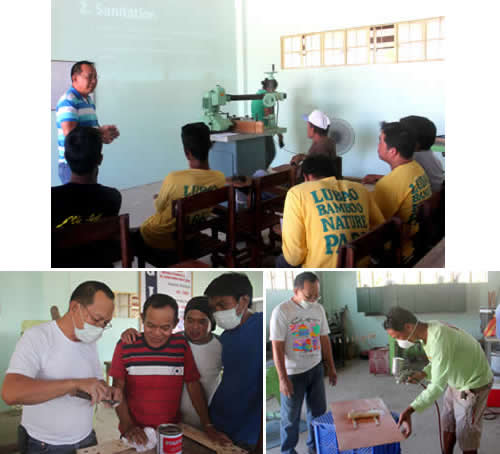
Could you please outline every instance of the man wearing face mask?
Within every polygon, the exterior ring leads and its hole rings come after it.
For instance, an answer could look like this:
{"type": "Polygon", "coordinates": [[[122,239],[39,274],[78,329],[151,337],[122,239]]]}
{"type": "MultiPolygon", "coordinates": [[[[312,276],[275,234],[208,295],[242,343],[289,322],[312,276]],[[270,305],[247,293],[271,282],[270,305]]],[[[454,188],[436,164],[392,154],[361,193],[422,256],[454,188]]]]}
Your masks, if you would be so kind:
{"type": "Polygon", "coordinates": [[[319,302],[319,279],[313,272],[304,272],[296,276],[294,283],[294,294],[291,299],[282,303],[273,309],[270,321],[270,338],[272,342],[273,356],[279,378],[281,399],[281,422],[280,427],[281,453],[296,454],[295,448],[299,437],[299,424],[302,405],[305,397],[307,411],[308,435],[307,444],[309,453],[315,453],[314,433],[311,423],[312,419],[326,413],[326,399],[324,383],[324,363],[330,384],[334,387],[337,379],[330,342],[328,335],[330,331],[323,306],[319,302]]]}
{"type": "Polygon", "coordinates": [[[457,441],[464,454],[476,454],[479,448],[482,426],[482,418],[493,379],[493,375],[481,346],[471,335],[457,328],[438,321],[420,322],[414,314],[400,307],[396,307],[390,310],[383,325],[389,335],[396,339],[401,348],[407,348],[420,341],[430,362],[422,371],[414,374],[409,380],[416,383],[426,378],[431,381],[426,389],[402,412],[398,425],[404,427],[406,438],[411,434],[411,415],[415,412],[422,412],[429,407],[445,392],[442,416],[444,450],[445,454],[452,454],[457,441]]]}
{"type": "Polygon", "coordinates": [[[211,282],[205,291],[216,322],[224,331],[220,337],[222,345],[222,361],[223,371],[222,380],[212,400],[210,407],[210,415],[216,428],[225,432],[239,446],[253,453],[262,453],[263,445],[262,431],[263,427],[262,413],[263,409],[262,401],[263,389],[262,385],[263,375],[262,358],[263,314],[251,312],[253,288],[248,278],[244,273],[223,273],[211,282]]]}
{"type": "Polygon", "coordinates": [[[149,427],[156,428],[159,424],[180,422],[180,404],[183,386],[185,386],[203,427],[209,437],[216,441],[223,443],[227,441],[226,437],[215,430],[209,418],[206,398],[200,383],[200,376],[190,348],[184,336],[180,333],[172,333],[178,322],[178,304],[172,297],[164,294],[154,294],[148,298],[144,304],[142,317],[144,325],[144,333],[136,338],[132,344],[128,345],[119,340],[114,353],[110,373],[113,378],[113,384],[124,391],[124,397],[121,404],[116,409],[119,420],[119,431],[128,441],[138,444],[144,444],[148,441],[144,428],[149,427]]]}
{"type": "Polygon", "coordinates": [[[23,454],[47,453],[72,454],[78,449],[98,444],[92,427],[93,417],[93,404],[105,400],[122,400],[121,390],[107,386],[103,379],[103,366],[98,357],[96,342],[102,335],[105,328],[109,327],[114,308],[114,294],[106,284],[95,281],[88,281],[79,285],[71,296],[69,310],[65,315],[57,320],[38,325],[26,331],[17,344],[8,369],[2,390],[2,396],[7,405],[23,405],[22,419],[18,431],[19,451],[23,454]],[[90,394],[91,400],[76,398],[77,391],[90,394]]]}
{"type": "MultiPolygon", "coordinates": [[[[206,396],[209,405],[219,383],[222,369],[222,345],[218,336],[212,333],[217,326],[208,305],[208,297],[200,296],[191,299],[187,304],[184,311],[184,334],[191,348],[196,365],[200,374],[200,381],[206,396]]],[[[186,384],[184,384],[181,400],[181,417],[183,422],[202,429],[200,418],[192,403],[186,384]]],[[[130,344],[136,341],[140,334],[137,330],[130,328],[121,335],[122,341],[126,344],[130,344]]]]}

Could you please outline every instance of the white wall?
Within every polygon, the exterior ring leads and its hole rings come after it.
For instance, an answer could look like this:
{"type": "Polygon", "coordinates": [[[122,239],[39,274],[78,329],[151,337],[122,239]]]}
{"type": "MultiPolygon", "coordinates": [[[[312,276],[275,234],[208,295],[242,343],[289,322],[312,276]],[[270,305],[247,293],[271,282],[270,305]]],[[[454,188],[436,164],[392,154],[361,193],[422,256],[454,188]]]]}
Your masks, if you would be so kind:
{"type": "MultiPolygon", "coordinates": [[[[394,121],[404,116],[413,114],[427,116],[435,122],[439,134],[445,133],[445,63],[439,62],[398,64],[314,69],[285,70],[278,73],[279,90],[287,93],[288,98],[280,104],[279,124],[288,128],[285,138],[286,148],[293,152],[307,152],[311,142],[306,138],[306,126],[301,116],[315,108],[319,108],[329,115],[347,120],[354,128],[357,142],[343,160],[343,175],[361,176],[367,173],[388,173],[388,166],[379,160],[376,152],[380,121],[394,121]]],[[[260,88],[260,82],[273,63],[280,69],[280,37],[286,35],[387,23],[415,19],[421,19],[443,15],[443,8],[433,1],[412,2],[410,10],[407,2],[389,0],[374,3],[360,0],[346,2],[311,0],[306,2],[277,0],[271,2],[264,0],[243,0],[245,12],[245,46],[244,66],[247,70],[246,91],[253,92],[260,88]]],[[[280,150],[274,164],[281,164],[290,160],[290,153],[280,150]]]]}

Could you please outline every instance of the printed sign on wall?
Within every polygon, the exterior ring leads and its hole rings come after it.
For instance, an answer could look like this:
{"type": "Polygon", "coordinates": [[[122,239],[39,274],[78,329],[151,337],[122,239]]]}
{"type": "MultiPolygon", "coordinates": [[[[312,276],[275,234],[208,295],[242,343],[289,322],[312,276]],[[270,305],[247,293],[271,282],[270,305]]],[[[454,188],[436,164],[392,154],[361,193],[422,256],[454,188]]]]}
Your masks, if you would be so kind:
{"type": "Polygon", "coordinates": [[[184,331],[184,310],[187,303],[192,297],[192,272],[186,271],[144,271],[140,273],[140,296],[141,312],[142,312],[144,304],[148,297],[156,293],[161,293],[166,294],[172,297],[176,300],[179,307],[179,323],[174,332],[184,331]]]}

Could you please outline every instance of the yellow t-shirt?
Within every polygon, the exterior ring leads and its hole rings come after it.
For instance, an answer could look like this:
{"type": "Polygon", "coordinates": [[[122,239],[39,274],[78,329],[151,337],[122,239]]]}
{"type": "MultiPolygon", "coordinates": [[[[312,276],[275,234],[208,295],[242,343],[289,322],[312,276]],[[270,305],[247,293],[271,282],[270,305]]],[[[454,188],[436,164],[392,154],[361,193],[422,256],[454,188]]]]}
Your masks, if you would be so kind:
{"type": "MultiPolygon", "coordinates": [[[[380,208],[386,220],[394,216],[399,216],[406,227],[405,233],[412,235],[418,231],[418,226],[416,223],[417,207],[423,201],[429,198],[432,194],[430,183],[427,175],[422,167],[415,160],[408,163],[400,165],[379,180],[375,186],[375,190],[372,195],[376,203],[380,208]]],[[[403,258],[410,257],[413,251],[413,246],[410,240],[403,245],[403,258]]]]}
{"type": "Polygon", "coordinates": [[[289,264],[296,266],[300,264],[304,267],[318,268],[322,267],[335,268],[337,264],[338,248],[358,237],[384,221],[382,214],[366,190],[361,184],[329,177],[324,179],[303,183],[293,187],[288,192],[285,202],[282,233],[282,246],[284,257],[289,264]]]}
{"type": "MultiPolygon", "coordinates": [[[[175,246],[173,232],[175,232],[175,220],[172,216],[172,201],[202,192],[216,189],[225,186],[225,177],[222,172],[213,170],[195,169],[187,169],[189,170],[176,171],[168,174],[163,183],[159,194],[155,202],[156,213],[146,220],[140,227],[141,234],[144,240],[150,247],[166,249],[173,249],[175,246]]],[[[203,215],[206,212],[200,212],[193,216],[203,215]]]]}

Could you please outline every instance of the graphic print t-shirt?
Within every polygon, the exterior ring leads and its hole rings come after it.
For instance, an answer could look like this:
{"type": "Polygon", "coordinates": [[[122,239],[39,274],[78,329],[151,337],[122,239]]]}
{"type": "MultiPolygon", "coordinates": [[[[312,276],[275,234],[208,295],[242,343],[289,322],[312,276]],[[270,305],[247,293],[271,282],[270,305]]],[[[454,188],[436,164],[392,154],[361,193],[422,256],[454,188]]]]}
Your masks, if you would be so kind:
{"type": "Polygon", "coordinates": [[[324,309],[322,305],[318,303],[314,303],[312,307],[305,309],[291,300],[279,304],[273,311],[271,315],[270,326],[270,341],[285,341],[285,366],[288,375],[300,374],[309,370],[318,364],[322,360],[320,336],[330,334],[324,309]]]}

